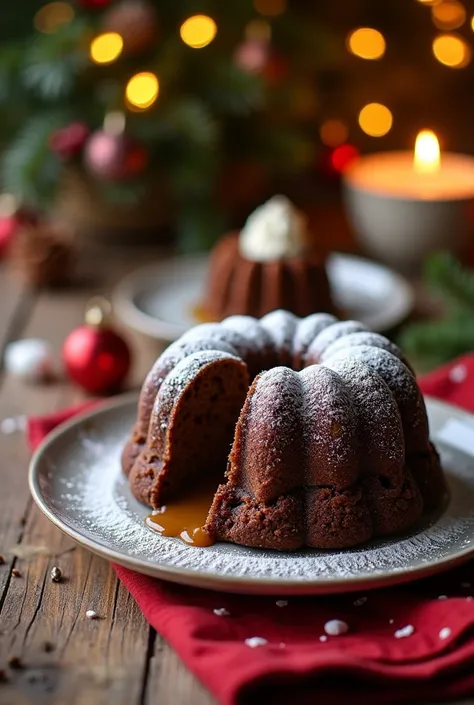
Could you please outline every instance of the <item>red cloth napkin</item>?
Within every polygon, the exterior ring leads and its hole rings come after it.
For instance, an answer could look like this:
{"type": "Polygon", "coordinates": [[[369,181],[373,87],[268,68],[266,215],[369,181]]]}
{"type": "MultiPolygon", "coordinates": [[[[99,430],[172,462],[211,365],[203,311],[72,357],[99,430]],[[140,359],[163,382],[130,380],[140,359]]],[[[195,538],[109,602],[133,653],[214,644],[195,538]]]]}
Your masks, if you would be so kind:
{"type": "MultiPolygon", "coordinates": [[[[446,574],[401,587],[333,597],[289,598],[288,603],[280,606],[273,597],[248,597],[188,588],[163,582],[114,566],[120,579],[133,595],[148,621],[176,650],[184,662],[224,705],[233,705],[261,701],[275,705],[322,703],[333,705],[346,704],[349,698],[353,703],[394,703],[452,699],[474,693],[474,571],[471,563],[446,574]],[[336,618],[346,621],[350,629],[344,636],[324,638],[324,622],[336,618]],[[408,625],[414,626],[414,634],[397,639],[394,632],[408,625]],[[244,642],[250,637],[260,637],[268,643],[252,648],[244,642]],[[213,611],[222,607],[229,613],[221,616],[213,611]],[[368,598],[361,604],[353,604],[360,597],[368,598]]],[[[423,391],[474,411],[474,355],[468,355],[422,379],[423,391]]],[[[79,411],[77,407],[59,414],[29,420],[28,436],[34,447],[56,424],[79,411]]]]}

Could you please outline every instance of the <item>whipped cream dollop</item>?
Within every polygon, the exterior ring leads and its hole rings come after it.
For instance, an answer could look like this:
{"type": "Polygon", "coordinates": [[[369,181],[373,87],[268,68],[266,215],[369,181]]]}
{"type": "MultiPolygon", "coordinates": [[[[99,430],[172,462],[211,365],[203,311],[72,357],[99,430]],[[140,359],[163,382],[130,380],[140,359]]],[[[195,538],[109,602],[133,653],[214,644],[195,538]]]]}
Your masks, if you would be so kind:
{"type": "Polygon", "coordinates": [[[308,247],[309,236],[306,216],[294,206],[288,198],[279,195],[272,198],[254,211],[248,218],[240,234],[239,241],[239,249],[242,256],[249,260],[261,262],[293,257],[301,255],[308,247]]]}

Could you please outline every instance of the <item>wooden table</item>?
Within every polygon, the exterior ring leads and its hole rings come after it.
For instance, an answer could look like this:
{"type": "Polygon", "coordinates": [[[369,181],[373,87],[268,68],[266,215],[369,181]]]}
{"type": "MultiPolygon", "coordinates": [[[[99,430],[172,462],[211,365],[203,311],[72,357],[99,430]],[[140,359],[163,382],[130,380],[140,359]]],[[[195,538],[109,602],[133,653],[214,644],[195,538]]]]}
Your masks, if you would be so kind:
{"type": "MultiPolygon", "coordinates": [[[[0,553],[6,561],[0,568],[0,670],[6,672],[7,681],[0,684],[0,705],[19,705],[46,702],[50,705],[142,705],[148,703],[164,705],[212,705],[215,701],[180,661],[177,656],[147,623],[107,562],[76,546],[45,519],[30,498],[27,483],[28,452],[23,433],[6,434],[0,431],[0,553]],[[60,566],[65,579],[59,585],[51,581],[50,572],[54,565],[60,566]],[[91,621],[84,616],[87,609],[95,609],[104,619],[91,621]],[[21,669],[12,667],[19,658],[21,669]]],[[[81,323],[85,304],[92,294],[103,293],[131,268],[149,261],[149,253],[109,252],[85,257],[80,267],[81,285],[66,291],[36,294],[19,285],[4,269],[0,268],[0,347],[21,337],[41,337],[51,341],[58,358],[64,338],[73,327],[81,323]]],[[[79,401],[84,395],[65,381],[45,386],[30,386],[2,372],[0,379],[0,428],[2,419],[26,415],[44,414],[79,401]]],[[[137,386],[157,354],[151,344],[128,333],[135,352],[133,381],[137,386]]]]}

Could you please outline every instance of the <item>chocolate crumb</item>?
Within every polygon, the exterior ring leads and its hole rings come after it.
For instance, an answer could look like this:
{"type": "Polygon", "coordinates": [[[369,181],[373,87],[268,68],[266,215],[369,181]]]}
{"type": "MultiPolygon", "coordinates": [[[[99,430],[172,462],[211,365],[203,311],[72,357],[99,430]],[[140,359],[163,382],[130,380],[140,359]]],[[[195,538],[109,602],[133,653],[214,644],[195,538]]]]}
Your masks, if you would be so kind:
{"type": "Polygon", "coordinates": [[[43,648],[46,653],[50,653],[54,651],[55,647],[54,644],[48,641],[47,641],[43,643],[43,648]]]}
{"type": "Polygon", "coordinates": [[[56,566],[52,568],[51,573],[51,580],[56,583],[62,582],[61,581],[62,577],[62,573],[60,569],[56,566]]]}
{"type": "Polygon", "coordinates": [[[8,664],[11,668],[15,670],[20,669],[23,667],[20,657],[15,655],[11,655],[8,659],[8,664]]]}
{"type": "Polygon", "coordinates": [[[12,574],[13,576],[18,578],[22,577],[20,571],[18,569],[14,568],[12,570],[12,574]]]}
{"type": "Polygon", "coordinates": [[[0,670],[0,683],[4,683],[7,682],[8,679],[5,670],[1,669],[0,670]]]}
{"type": "Polygon", "coordinates": [[[5,564],[5,560],[3,555],[0,555],[0,565],[1,565],[5,564]]]}

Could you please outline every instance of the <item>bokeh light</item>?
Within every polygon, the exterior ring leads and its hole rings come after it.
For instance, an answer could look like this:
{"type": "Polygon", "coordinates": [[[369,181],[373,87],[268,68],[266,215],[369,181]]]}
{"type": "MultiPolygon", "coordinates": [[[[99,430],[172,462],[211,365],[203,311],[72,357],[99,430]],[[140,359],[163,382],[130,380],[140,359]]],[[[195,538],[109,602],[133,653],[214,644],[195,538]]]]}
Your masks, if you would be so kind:
{"type": "Polygon", "coordinates": [[[433,42],[433,53],[437,60],[444,65],[453,68],[463,68],[468,65],[471,59],[471,49],[463,39],[456,35],[451,34],[447,35],[440,35],[435,38],[433,42]]]}
{"type": "Polygon", "coordinates": [[[432,20],[436,27],[443,30],[449,30],[456,29],[462,26],[466,19],[466,11],[463,5],[457,0],[443,0],[442,2],[432,7],[432,20]]]}
{"type": "Polygon", "coordinates": [[[360,111],[359,118],[359,125],[364,132],[370,136],[377,137],[383,136],[389,132],[393,123],[393,117],[391,111],[385,106],[379,103],[369,103],[360,111]]]}
{"type": "Polygon", "coordinates": [[[144,110],[150,107],[157,99],[159,91],[159,82],[157,76],[150,72],[142,72],[133,76],[129,81],[126,87],[126,98],[130,107],[137,109],[144,110]]]}
{"type": "Polygon", "coordinates": [[[342,121],[338,119],[328,119],[320,126],[320,136],[322,143],[330,147],[335,147],[345,142],[348,136],[348,129],[346,124],[342,121]]]}
{"type": "Polygon", "coordinates": [[[193,48],[203,48],[212,42],[215,37],[217,32],[217,28],[216,24],[212,18],[205,15],[196,15],[189,18],[181,25],[180,32],[181,37],[184,43],[193,48]]]}
{"type": "Polygon", "coordinates": [[[256,11],[263,15],[268,16],[276,16],[281,14],[286,11],[287,1],[285,0],[254,0],[254,6],[256,11]]]}
{"type": "Polygon", "coordinates": [[[355,146],[348,144],[343,144],[335,148],[331,156],[331,166],[336,172],[343,173],[355,159],[357,159],[359,155],[359,151],[355,146]]]}
{"type": "Polygon", "coordinates": [[[113,32],[107,32],[96,37],[92,42],[90,48],[90,54],[91,58],[95,63],[102,64],[109,64],[118,59],[122,52],[123,48],[123,40],[119,33],[113,32]]]}
{"type": "Polygon", "coordinates": [[[271,38],[271,27],[269,23],[265,20],[255,19],[257,20],[252,20],[246,25],[245,30],[245,36],[247,40],[259,42],[266,43],[270,42],[271,38]]]}
{"type": "Polygon", "coordinates": [[[433,6],[438,4],[443,0],[418,0],[421,4],[429,6],[433,6]]]}
{"type": "Polygon", "coordinates": [[[386,44],[383,35],[377,30],[370,28],[359,28],[350,33],[347,39],[347,45],[350,51],[355,55],[364,59],[373,60],[381,58],[385,52],[386,44]]]}
{"type": "Polygon", "coordinates": [[[75,14],[73,8],[67,2],[52,2],[43,6],[34,16],[34,26],[37,31],[47,34],[51,34],[57,31],[62,25],[69,24],[74,18],[75,14]]]}

